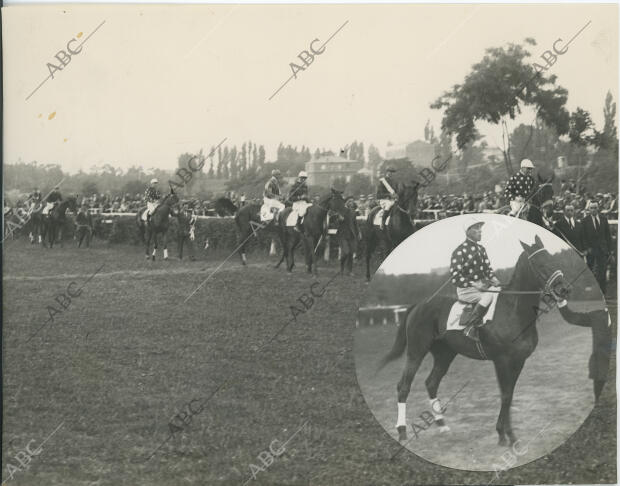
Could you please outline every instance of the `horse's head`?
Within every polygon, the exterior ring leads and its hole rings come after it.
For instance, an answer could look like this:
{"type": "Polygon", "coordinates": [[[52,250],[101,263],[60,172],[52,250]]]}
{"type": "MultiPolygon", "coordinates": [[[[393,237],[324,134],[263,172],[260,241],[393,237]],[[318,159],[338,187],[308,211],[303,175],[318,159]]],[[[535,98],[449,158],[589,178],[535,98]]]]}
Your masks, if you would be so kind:
{"type": "Polygon", "coordinates": [[[568,295],[570,291],[570,285],[566,280],[562,271],[555,268],[554,263],[551,256],[544,247],[542,241],[536,234],[534,244],[530,245],[520,242],[526,254],[532,272],[538,280],[544,294],[550,295],[557,301],[565,299],[568,295]]]}
{"type": "Polygon", "coordinates": [[[332,213],[337,213],[342,216],[345,212],[345,200],[343,197],[342,192],[334,190],[332,190],[329,195],[328,195],[319,202],[319,206],[323,208],[332,213]]]}
{"type": "Polygon", "coordinates": [[[552,172],[551,176],[544,178],[539,174],[537,176],[539,185],[536,192],[532,198],[532,202],[541,209],[541,213],[544,207],[553,201],[554,192],[552,183],[554,179],[554,175],[552,172]]]}
{"type": "Polygon", "coordinates": [[[174,206],[179,203],[179,198],[175,192],[171,190],[171,192],[167,195],[166,195],[162,201],[161,205],[166,205],[170,207],[174,206]]]}

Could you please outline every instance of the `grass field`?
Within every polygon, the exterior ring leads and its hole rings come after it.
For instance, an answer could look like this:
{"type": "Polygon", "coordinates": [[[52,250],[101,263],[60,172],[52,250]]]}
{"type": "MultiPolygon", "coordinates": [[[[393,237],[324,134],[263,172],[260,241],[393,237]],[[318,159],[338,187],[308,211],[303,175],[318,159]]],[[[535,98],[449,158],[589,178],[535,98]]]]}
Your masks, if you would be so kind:
{"type": "MultiPolygon", "coordinates": [[[[88,251],[67,246],[49,251],[12,240],[5,245],[3,263],[4,298],[3,303],[3,481],[8,479],[7,465],[31,440],[33,449],[53,433],[26,470],[15,472],[8,485],[241,485],[250,477],[250,464],[261,465],[258,455],[277,439],[280,444],[291,438],[284,452],[247,484],[310,485],[486,484],[493,479],[492,473],[466,472],[437,466],[406,451],[391,461],[400,446],[384,431],[367,406],[358,386],[352,353],[355,317],[366,288],[362,277],[336,277],[309,310],[292,320],[290,306],[303,307],[297,299],[308,293],[314,280],[299,269],[292,275],[269,268],[267,259],[250,254],[251,266],[242,269],[236,257],[226,263],[184,303],[227,255],[208,255],[197,262],[146,262],[139,247],[96,245],[88,251]],[[194,399],[202,400],[205,407],[149,460],[148,456],[168,438],[170,420],[194,399]],[[53,299],[73,281],[72,292],[84,284],[81,295],[43,327],[49,316],[47,306],[60,307],[53,299]]],[[[499,483],[616,483],[615,361],[600,404],[568,442],[543,458],[505,473],[499,483]]],[[[337,265],[322,266],[315,294],[333,277],[337,265]]],[[[355,272],[363,274],[359,262],[355,272]]],[[[395,382],[385,384],[393,391],[395,382]]]]}

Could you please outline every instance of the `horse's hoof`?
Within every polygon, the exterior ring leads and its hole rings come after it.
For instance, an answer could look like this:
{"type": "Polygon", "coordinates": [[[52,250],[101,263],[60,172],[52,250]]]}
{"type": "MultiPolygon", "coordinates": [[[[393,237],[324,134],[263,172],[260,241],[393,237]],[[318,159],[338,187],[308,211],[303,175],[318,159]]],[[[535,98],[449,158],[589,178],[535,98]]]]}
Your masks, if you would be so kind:
{"type": "Polygon", "coordinates": [[[407,437],[406,426],[398,426],[397,429],[399,436],[399,441],[402,442],[407,440],[407,437]]]}

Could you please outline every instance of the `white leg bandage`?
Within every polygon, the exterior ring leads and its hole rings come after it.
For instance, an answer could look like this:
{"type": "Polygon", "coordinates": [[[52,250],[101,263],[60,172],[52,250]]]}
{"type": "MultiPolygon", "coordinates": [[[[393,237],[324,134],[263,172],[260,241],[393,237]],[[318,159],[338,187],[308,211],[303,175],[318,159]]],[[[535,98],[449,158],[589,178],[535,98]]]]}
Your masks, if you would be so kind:
{"type": "Polygon", "coordinates": [[[396,427],[402,426],[406,426],[406,403],[398,403],[398,415],[396,427]]]}

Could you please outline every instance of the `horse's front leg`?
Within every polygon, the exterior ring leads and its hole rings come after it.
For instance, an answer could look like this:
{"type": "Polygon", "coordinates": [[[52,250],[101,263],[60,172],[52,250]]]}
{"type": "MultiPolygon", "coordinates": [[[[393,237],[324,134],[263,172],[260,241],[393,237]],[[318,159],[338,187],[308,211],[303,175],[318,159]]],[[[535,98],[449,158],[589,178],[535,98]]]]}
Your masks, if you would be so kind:
{"type": "Polygon", "coordinates": [[[155,261],[157,246],[158,246],[157,233],[155,232],[152,233],[153,242],[152,261],[155,261]]]}
{"type": "Polygon", "coordinates": [[[525,360],[516,360],[498,359],[494,363],[500,389],[501,393],[501,407],[496,426],[499,437],[498,445],[503,446],[507,445],[511,446],[518,440],[512,430],[510,411],[513,395],[515,385],[523,367],[525,360]]]}
{"type": "Polygon", "coordinates": [[[166,230],[163,234],[162,239],[163,237],[163,246],[164,260],[168,260],[167,240],[167,232],[166,230]]]}

